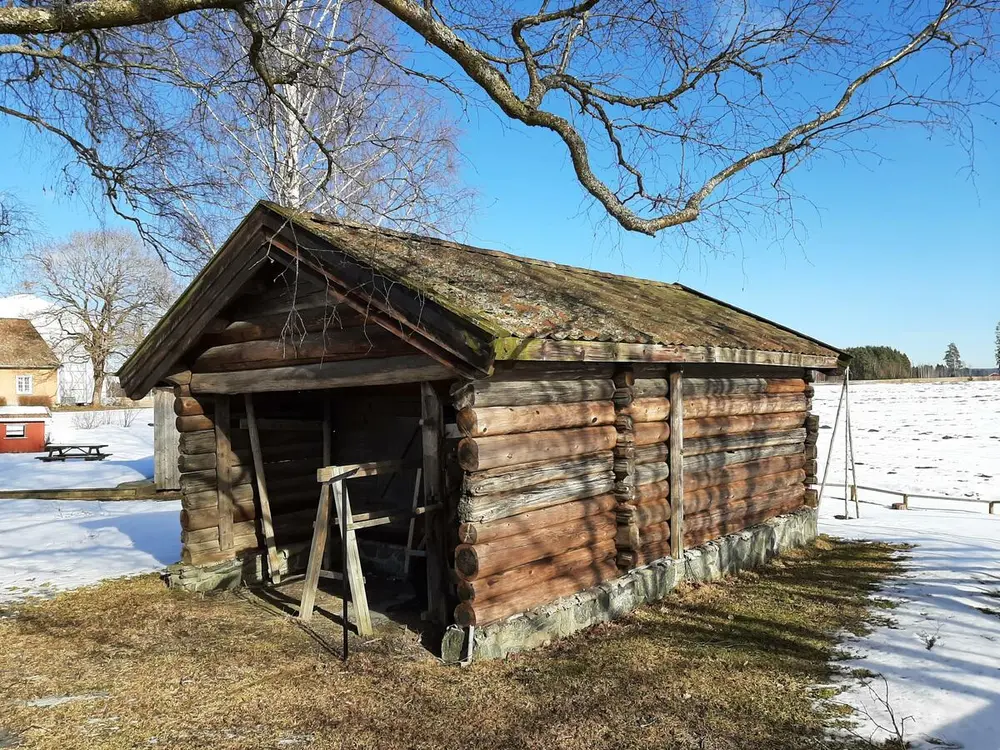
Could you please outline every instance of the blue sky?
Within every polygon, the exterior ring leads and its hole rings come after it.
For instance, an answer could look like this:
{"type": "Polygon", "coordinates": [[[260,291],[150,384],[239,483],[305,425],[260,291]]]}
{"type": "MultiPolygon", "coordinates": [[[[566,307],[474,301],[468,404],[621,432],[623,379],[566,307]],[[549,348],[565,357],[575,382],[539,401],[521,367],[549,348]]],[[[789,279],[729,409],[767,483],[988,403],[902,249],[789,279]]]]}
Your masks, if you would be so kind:
{"type": "MultiPolygon", "coordinates": [[[[795,188],[816,206],[798,205],[797,216],[805,228],[800,242],[733,238],[717,253],[694,249],[686,253],[669,237],[664,241],[613,231],[588,204],[571,171],[563,146],[548,133],[500,123],[495,115],[474,111],[463,125],[464,178],[479,192],[478,210],[468,222],[466,239],[472,243],[555,261],[670,281],[678,281],[839,346],[882,344],[903,349],[915,363],[939,362],[949,341],[956,342],[968,366],[993,367],[994,328],[1000,319],[1000,178],[1000,127],[981,123],[974,181],[966,174],[966,154],[917,130],[898,130],[878,135],[885,161],[859,164],[834,157],[816,161],[795,176],[795,188]]],[[[32,207],[49,237],[101,223],[84,200],[63,194],[56,162],[17,125],[0,123],[0,189],[17,194],[32,207]]]]}

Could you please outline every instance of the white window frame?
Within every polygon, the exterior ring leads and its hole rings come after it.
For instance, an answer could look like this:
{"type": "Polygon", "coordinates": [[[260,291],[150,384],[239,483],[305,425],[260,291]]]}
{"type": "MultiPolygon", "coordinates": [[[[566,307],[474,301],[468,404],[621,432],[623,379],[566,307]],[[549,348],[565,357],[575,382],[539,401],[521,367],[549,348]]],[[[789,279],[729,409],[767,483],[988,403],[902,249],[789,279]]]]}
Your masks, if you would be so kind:
{"type": "Polygon", "coordinates": [[[16,395],[33,395],[33,375],[16,375],[16,395]]]}
{"type": "Polygon", "coordinates": [[[25,439],[27,436],[27,425],[23,423],[7,423],[5,431],[5,439],[25,439]],[[11,430],[20,430],[20,434],[12,434],[11,430]]]}

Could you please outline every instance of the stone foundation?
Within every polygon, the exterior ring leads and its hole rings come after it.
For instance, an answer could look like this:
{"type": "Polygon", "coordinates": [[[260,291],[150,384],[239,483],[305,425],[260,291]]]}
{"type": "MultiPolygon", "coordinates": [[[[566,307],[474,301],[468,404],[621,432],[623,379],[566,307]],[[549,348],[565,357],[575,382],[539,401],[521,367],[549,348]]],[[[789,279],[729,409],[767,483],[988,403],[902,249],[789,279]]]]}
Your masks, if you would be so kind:
{"type": "MultiPolygon", "coordinates": [[[[812,543],[817,535],[817,511],[810,507],[687,550],[681,560],[666,559],[632,570],[612,581],[474,631],[473,658],[501,658],[514,653],[547,645],[553,640],[567,636],[594,625],[620,617],[642,605],[664,598],[682,581],[709,582],[742,571],[762,566],[782,552],[812,543]]],[[[466,658],[468,630],[453,625],[446,633],[442,645],[442,655],[445,662],[456,663],[466,658]]]]}

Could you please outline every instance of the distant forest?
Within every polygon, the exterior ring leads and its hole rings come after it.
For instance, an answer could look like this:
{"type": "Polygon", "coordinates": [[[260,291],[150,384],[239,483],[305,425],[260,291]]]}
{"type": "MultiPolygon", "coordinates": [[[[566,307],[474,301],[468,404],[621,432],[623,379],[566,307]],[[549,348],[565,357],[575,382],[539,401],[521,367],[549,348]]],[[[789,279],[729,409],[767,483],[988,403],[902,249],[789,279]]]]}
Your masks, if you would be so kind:
{"type": "Polygon", "coordinates": [[[944,364],[926,364],[914,366],[906,354],[894,348],[886,346],[862,346],[844,349],[853,358],[850,364],[851,378],[857,380],[901,379],[910,378],[940,378],[952,376],[986,376],[998,370],[989,368],[967,368],[959,362],[957,368],[953,369],[944,364]]]}

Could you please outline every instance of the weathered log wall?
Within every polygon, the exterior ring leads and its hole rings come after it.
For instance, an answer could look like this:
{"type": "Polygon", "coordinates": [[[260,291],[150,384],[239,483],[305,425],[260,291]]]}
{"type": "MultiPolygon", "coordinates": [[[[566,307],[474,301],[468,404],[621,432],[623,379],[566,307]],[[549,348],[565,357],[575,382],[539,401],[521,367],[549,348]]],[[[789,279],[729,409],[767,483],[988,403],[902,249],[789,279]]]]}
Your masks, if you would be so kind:
{"type": "Polygon", "coordinates": [[[813,390],[800,371],[726,371],[707,369],[690,378],[664,367],[607,366],[544,371],[537,368],[527,374],[514,370],[452,389],[460,439],[455,453],[463,472],[458,509],[460,524],[455,559],[460,603],[454,614],[459,625],[483,625],[590,587],[629,568],[647,563],[795,509],[808,501],[805,487],[815,473],[816,421],[808,415],[813,390]],[[683,501],[674,504],[671,487],[683,501]]]}
{"type": "Polygon", "coordinates": [[[806,501],[806,487],[815,471],[814,461],[810,463],[808,444],[815,445],[816,420],[808,415],[814,390],[804,377],[768,377],[690,378],[685,381],[684,462],[685,481],[683,542],[686,547],[694,546],[797,509],[806,501]]]}
{"type": "Polygon", "coordinates": [[[463,473],[457,507],[460,524],[455,559],[459,600],[454,619],[462,626],[492,622],[615,577],[617,495],[621,488],[616,481],[621,423],[615,400],[617,386],[606,367],[561,370],[501,373],[488,380],[460,384],[452,393],[460,439],[455,453],[463,473]]]}

